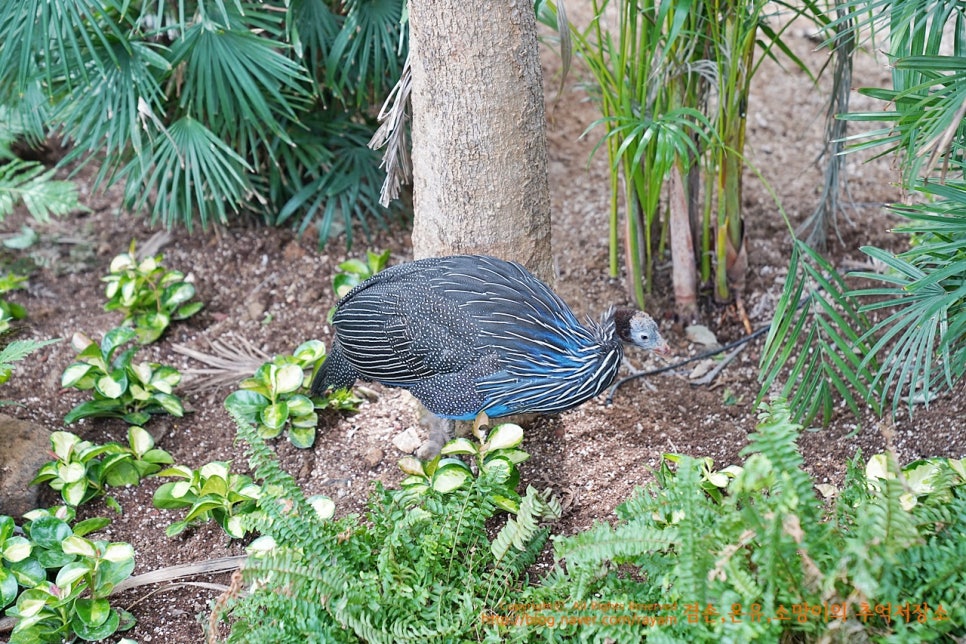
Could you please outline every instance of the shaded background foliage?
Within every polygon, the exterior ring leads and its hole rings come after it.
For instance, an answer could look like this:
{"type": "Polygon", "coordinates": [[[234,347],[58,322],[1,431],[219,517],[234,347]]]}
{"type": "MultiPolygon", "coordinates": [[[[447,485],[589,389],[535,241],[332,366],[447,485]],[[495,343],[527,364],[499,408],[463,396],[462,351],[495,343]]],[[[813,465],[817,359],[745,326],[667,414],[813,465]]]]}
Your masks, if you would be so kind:
{"type": "Polygon", "coordinates": [[[98,162],[97,186],[123,182],[125,209],[150,211],[152,220],[167,226],[222,223],[247,212],[267,223],[293,225],[301,232],[314,226],[321,245],[331,235],[344,232],[351,244],[354,225],[368,232],[371,221],[383,225],[390,211],[378,205],[380,183],[379,156],[366,146],[375,128],[370,106],[379,104],[398,77],[407,52],[402,0],[251,2],[217,0],[197,2],[102,2],[29,0],[0,6],[0,104],[7,106],[0,128],[14,128],[36,145],[52,133],[71,145],[64,162],[98,162]]]}

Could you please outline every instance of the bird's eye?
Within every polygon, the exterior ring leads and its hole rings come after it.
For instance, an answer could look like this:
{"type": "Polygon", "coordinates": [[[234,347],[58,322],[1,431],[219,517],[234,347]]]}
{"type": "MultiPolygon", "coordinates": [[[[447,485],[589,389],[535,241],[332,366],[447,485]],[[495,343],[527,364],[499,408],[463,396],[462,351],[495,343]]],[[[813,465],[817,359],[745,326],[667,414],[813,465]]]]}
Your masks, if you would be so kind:
{"type": "Polygon", "coordinates": [[[647,341],[649,338],[650,337],[646,334],[641,334],[639,337],[641,341],[647,341]]]}

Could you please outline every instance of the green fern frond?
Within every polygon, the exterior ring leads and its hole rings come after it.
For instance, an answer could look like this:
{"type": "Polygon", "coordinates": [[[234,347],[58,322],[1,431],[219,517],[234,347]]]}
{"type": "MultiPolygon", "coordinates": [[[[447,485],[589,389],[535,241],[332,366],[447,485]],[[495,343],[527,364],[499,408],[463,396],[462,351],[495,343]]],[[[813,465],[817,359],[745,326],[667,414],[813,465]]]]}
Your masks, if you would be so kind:
{"type": "Polygon", "coordinates": [[[879,494],[875,495],[858,509],[855,516],[856,523],[854,534],[846,540],[846,551],[852,555],[847,561],[850,569],[848,571],[856,588],[866,597],[879,597],[882,575],[888,567],[896,565],[900,553],[920,541],[920,536],[912,514],[902,507],[903,485],[896,479],[879,479],[879,494]]]}
{"type": "Polygon", "coordinates": [[[480,628],[479,614],[502,601],[517,585],[544,545],[550,530],[536,525],[537,518],[559,514],[559,504],[532,490],[522,501],[518,522],[500,533],[507,546],[498,560],[486,530],[497,511],[491,497],[504,489],[507,471],[493,467],[446,495],[431,489],[419,497],[377,486],[370,500],[366,523],[352,516],[336,520],[320,520],[292,478],[280,468],[278,460],[255,429],[233,414],[240,435],[249,445],[250,464],[265,487],[259,501],[260,513],[251,519],[254,528],[273,539],[276,546],[249,558],[244,577],[251,586],[249,594],[234,601],[230,609],[236,623],[229,641],[255,642],[273,627],[289,640],[392,642],[463,641],[480,628]],[[331,638],[319,634],[340,633],[331,638]]]}
{"type": "Polygon", "coordinates": [[[8,161],[0,166],[0,220],[12,213],[15,205],[22,202],[34,219],[43,223],[48,222],[51,216],[61,216],[84,208],[79,202],[77,187],[73,182],[54,179],[55,169],[47,169],[40,163],[20,160],[15,158],[8,161]]]}
{"type": "Polygon", "coordinates": [[[598,524],[566,540],[557,541],[555,545],[555,555],[575,565],[584,565],[603,560],[618,560],[638,556],[643,552],[654,551],[666,551],[680,541],[678,529],[672,528],[658,529],[648,525],[648,521],[641,521],[614,528],[605,524],[598,524]]]}
{"type": "Polygon", "coordinates": [[[561,513],[559,503],[554,501],[549,492],[545,493],[538,492],[534,487],[528,486],[526,493],[520,503],[520,507],[515,519],[509,518],[506,524],[491,544],[491,550],[498,566],[512,547],[519,551],[525,550],[528,544],[533,541],[539,529],[538,521],[547,519],[554,520],[559,518],[561,513]]]}
{"type": "Polygon", "coordinates": [[[817,522],[821,520],[820,504],[814,492],[812,479],[804,469],[804,460],[797,443],[803,426],[793,421],[790,408],[786,402],[780,400],[770,404],[761,404],[759,412],[759,420],[755,431],[749,437],[749,443],[741,452],[742,456],[759,453],[768,460],[776,472],[780,472],[781,476],[775,483],[777,490],[788,485],[796,501],[793,510],[801,515],[802,520],[817,522]]]}
{"type": "Polygon", "coordinates": [[[22,360],[32,353],[46,346],[59,342],[59,338],[54,339],[42,340],[14,340],[9,343],[0,350],[0,370],[7,369],[12,369],[16,363],[22,360]]]}

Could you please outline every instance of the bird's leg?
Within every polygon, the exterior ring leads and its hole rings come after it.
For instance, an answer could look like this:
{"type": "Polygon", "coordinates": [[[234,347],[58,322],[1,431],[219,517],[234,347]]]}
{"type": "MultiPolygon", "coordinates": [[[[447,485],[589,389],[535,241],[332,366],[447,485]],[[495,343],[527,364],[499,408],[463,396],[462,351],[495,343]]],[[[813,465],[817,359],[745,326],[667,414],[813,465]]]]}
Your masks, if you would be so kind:
{"type": "Polygon", "coordinates": [[[420,406],[422,411],[419,421],[428,431],[428,439],[417,449],[415,454],[419,459],[424,461],[433,459],[439,454],[443,446],[453,438],[455,429],[455,421],[439,417],[420,406]]]}

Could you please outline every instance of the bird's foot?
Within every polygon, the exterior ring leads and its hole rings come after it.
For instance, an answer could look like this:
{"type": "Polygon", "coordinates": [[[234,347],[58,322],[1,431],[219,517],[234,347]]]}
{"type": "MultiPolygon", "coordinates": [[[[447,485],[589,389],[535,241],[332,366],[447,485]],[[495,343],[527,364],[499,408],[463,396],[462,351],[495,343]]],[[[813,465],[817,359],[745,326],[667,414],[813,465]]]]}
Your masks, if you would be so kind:
{"type": "Polygon", "coordinates": [[[415,452],[416,457],[422,461],[431,460],[439,454],[443,446],[454,437],[455,421],[439,417],[427,411],[420,418],[420,424],[428,429],[428,437],[415,452]]]}

